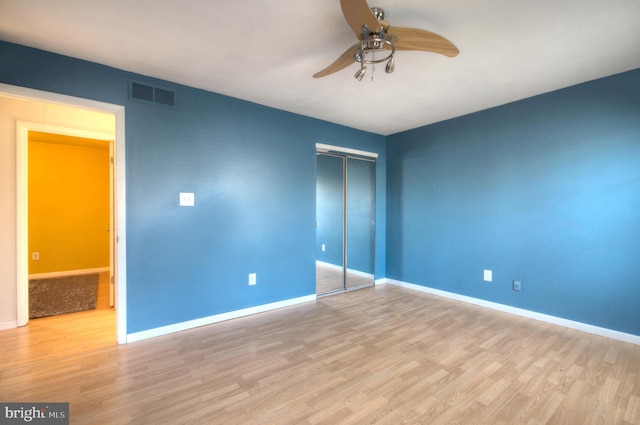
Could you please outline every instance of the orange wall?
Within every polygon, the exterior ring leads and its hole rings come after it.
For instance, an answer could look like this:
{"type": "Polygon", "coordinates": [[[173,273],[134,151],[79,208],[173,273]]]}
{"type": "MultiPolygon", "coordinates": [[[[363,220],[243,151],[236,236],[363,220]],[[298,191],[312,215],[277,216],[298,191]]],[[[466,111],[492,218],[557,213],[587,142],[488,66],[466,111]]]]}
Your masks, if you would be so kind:
{"type": "Polygon", "coordinates": [[[90,147],[31,141],[29,145],[29,274],[100,268],[109,266],[109,234],[106,229],[110,226],[109,164],[109,147],[90,147]],[[33,252],[39,252],[40,260],[33,260],[33,252]]]}

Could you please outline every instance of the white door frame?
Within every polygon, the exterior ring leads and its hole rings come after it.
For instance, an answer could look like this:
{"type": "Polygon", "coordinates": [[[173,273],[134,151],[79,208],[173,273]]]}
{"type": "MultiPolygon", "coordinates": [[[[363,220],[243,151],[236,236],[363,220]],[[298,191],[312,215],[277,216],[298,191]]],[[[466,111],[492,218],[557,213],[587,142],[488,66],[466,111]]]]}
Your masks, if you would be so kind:
{"type": "MultiPolygon", "coordinates": [[[[123,106],[5,84],[0,84],[0,93],[28,100],[61,104],[82,109],[86,109],[114,115],[116,121],[114,150],[115,184],[115,229],[116,250],[115,261],[116,265],[115,276],[117,284],[116,301],[116,328],[117,342],[124,345],[127,341],[126,319],[127,315],[126,292],[126,224],[125,149],[125,110],[123,106]]],[[[105,138],[105,133],[76,130],[39,123],[17,122],[16,127],[17,132],[16,143],[17,227],[16,225],[17,291],[16,305],[18,326],[24,326],[28,321],[28,181],[27,177],[28,163],[28,131],[33,130],[56,133],[72,131],[73,135],[84,134],[80,137],[105,138]]],[[[114,135],[107,136],[112,140],[114,135]]]]}
{"type": "Polygon", "coordinates": [[[109,255],[110,259],[109,268],[109,303],[110,307],[115,307],[116,291],[115,281],[116,265],[116,258],[117,254],[116,249],[117,245],[116,241],[115,194],[115,140],[109,143],[109,198],[110,202],[109,209],[109,255]]]}

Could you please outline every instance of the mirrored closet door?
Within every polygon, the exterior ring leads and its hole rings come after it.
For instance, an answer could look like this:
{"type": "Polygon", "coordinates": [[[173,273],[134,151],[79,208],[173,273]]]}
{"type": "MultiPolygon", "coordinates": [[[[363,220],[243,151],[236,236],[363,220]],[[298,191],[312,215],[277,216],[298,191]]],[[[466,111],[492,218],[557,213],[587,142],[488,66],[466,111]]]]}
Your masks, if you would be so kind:
{"type": "Polygon", "coordinates": [[[317,157],[316,210],[316,289],[318,295],[322,295],[374,285],[375,261],[375,154],[361,153],[360,151],[342,152],[334,149],[318,148],[317,157]]]}

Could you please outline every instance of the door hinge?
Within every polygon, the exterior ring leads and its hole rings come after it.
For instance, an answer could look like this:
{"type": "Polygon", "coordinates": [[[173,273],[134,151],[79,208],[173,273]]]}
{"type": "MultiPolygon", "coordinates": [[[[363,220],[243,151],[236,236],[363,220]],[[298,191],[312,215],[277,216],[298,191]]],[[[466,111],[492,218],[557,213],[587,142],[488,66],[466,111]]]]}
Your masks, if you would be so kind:
{"type": "Polygon", "coordinates": [[[110,276],[110,283],[113,284],[114,282],[114,276],[110,276]]]}
{"type": "Polygon", "coordinates": [[[112,156],[110,156],[110,163],[113,164],[114,164],[114,157],[112,156]]]}

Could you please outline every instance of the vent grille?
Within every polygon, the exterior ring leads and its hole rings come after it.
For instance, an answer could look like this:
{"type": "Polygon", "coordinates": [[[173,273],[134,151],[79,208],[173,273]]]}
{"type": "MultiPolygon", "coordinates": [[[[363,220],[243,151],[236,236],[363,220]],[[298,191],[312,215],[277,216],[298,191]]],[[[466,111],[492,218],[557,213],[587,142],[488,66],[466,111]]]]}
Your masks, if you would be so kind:
{"type": "Polygon", "coordinates": [[[130,81],[129,99],[134,100],[158,104],[166,106],[175,107],[175,93],[172,91],[134,81],[130,81]]]}
{"type": "Polygon", "coordinates": [[[175,106],[174,99],[175,99],[174,92],[158,88],[154,88],[154,99],[156,103],[158,103],[169,106],[175,106]]]}

